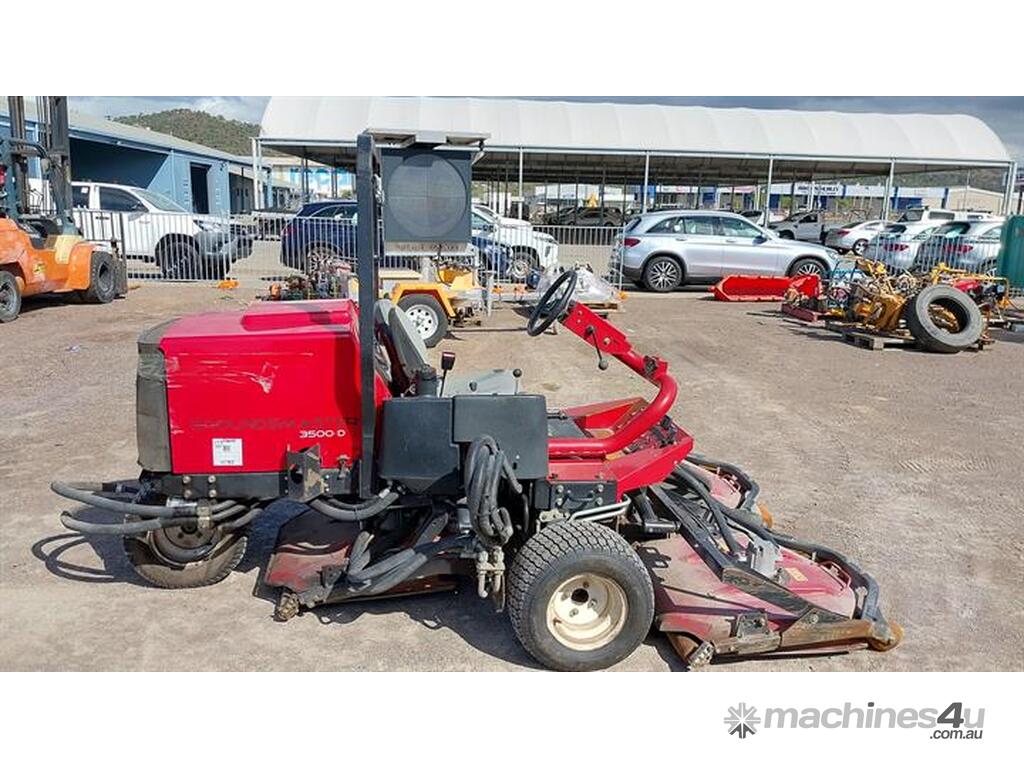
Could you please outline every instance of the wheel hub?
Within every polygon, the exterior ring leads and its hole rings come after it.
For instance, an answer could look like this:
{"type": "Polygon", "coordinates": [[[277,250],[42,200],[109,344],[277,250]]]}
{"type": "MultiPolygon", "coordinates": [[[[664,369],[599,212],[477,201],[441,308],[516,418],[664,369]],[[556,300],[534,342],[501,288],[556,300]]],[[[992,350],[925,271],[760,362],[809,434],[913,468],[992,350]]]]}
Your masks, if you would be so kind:
{"type": "Polygon", "coordinates": [[[201,560],[207,556],[219,538],[215,529],[211,528],[202,530],[197,527],[188,528],[184,527],[158,529],[150,533],[149,540],[150,546],[155,553],[163,559],[174,564],[180,564],[201,560]]]}
{"type": "Polygon", "coordinates": [[[678,270],[675,265],[666,261],[655,264],[652,269],[651,277],[651,281],[659,287],[666,287],[674,284],[678,278],[678,270]]]}
{"type": "Polygon", "coordinates": [[[628,615],[627,601],[624,590],[615,580],[593,573],[584,573],[565,580],[554,591],[547,606],[547,625],[553,636],[563,645],[576,651],[587,651],[601,648],[614,640],[623,629],[628,615]]]}
{"type": "Polygon", "coordinates": [[[406,313],[421,336],[425,339],[430,337],[438,329],[438,319],[433,311],[426,307],[421,305],[417,305],[406,310],[406,313]]]}

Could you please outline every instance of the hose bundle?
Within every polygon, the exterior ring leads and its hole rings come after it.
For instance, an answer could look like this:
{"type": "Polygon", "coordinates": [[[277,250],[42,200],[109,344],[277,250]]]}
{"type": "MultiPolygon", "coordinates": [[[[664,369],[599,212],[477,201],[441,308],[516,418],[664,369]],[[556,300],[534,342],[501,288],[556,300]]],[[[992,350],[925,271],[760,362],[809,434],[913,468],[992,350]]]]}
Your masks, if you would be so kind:
{"type": "Polygon", "coordinates": [[[475,533],[489,546],[502,546],[512,537],[513,529],[508,509],[499,505],[498,492],[500,483],[504,478],[515,493],[522,494],[522,488],[508,459],[491,436],[483,434],[471,443],[467,453],[464,471],[464,483],[470,523],[475,533]]]}

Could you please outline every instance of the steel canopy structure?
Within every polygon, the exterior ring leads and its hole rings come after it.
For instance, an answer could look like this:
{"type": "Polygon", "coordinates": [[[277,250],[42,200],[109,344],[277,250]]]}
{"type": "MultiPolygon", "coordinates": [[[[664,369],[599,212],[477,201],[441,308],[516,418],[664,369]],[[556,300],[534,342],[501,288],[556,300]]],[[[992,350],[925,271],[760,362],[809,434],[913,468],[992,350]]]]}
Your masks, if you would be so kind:
{"type": "Polygon", "coordinates": [[[884,114],[547,101],[512,99],[410,97],[272,97],[264,111],[260,136],[254,143],[254,160],[265,147],[332,167],[353,168],[356,136],[362,131],[399,134],[429,131],[488,136],[483,153],[474,166],[474,180],[561,183],[625,183],[639,185],[734,185],[872,176],[892,178],[895,174],[986,168],[1006,169],[1007,177],[1004,205],[1008,207],[1015,164],[998,136],[982,120],[966,115],[884,114]]]}

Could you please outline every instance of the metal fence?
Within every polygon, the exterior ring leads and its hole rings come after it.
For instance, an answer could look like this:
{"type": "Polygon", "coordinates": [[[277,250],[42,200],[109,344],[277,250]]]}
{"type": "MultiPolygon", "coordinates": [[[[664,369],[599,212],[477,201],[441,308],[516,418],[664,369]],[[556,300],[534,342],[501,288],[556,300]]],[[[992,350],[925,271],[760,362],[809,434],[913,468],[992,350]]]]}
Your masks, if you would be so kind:
{"type": "Polygon", "coordinates": [[[883,262],[890,270],[907,271],[917,274],[927,273],[940,264],[974,273],[995,274],[1001,244],[1002,220],[995,219],[982,222],[952,222],[922,229],[913,229],[895,225],[870,240],[863,256],[867,258],[883,262]]]}
{"type": "MultiPolygon", "coordinates": [[[[76,209],[72,215],[87,240],[114,244],[127,258],[129,277],[136,280],[211,281],[226,278],[276,280],[307,272],[311,266],[329,261],[347,263],[355,268],[357,224],[349,207],[346,211],[306,217],[280,216],[272,218],[215,216],[172,212],[115,211],[76,209]]],[[[520,295],[531,290],[540,272],[582,264],[590,266],[596,274],[606,275],[614,241],[620,231],[617,227],[560,225],[510,226],[500,225],[474,229],[471,241],[427,251],[380,242],[381,268],[422,271],[424,258],[476,266],[482,284],[518,287],[517,291],[503,290],[503,296],[520,295]]]]}

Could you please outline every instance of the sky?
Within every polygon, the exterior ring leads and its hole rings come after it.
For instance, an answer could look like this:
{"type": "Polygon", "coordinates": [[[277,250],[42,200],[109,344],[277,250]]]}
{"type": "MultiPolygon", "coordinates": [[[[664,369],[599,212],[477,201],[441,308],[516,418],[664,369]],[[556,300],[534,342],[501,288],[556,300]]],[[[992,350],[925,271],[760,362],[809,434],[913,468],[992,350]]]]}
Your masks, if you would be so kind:
{"type": "MultiPolygon", "coordinates": [[[[852,112],[917,113],[962,113],[976,116],[985,122],[999,135],[1013,157],[1024,164],[1024,97],[895,97],[759,96],[690,97],[684,96],[625,96],[583,97],[566,96],[553,98],[568,100],[713,106],[718,107],[749,107],[771,109],[831,110],[852,112]]],[[[116,97],[97,97],[71,97],[71,108],[101,116],[112,116],[152,112],[176,108],[190,108],[249,122],[259,122],[268,97],[252,96],[116,97]]]]}

